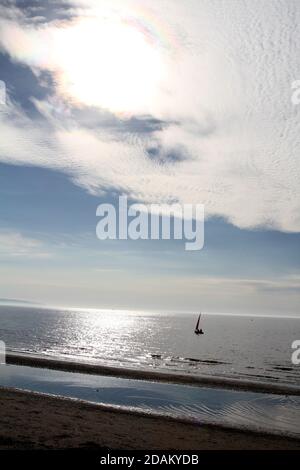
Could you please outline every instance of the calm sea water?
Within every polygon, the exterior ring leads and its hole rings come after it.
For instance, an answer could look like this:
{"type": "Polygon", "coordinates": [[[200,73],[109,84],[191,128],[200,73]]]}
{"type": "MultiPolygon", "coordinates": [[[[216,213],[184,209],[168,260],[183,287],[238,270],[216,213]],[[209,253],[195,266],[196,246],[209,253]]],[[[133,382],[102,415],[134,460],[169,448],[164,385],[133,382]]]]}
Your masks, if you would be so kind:
{"type": "Polygon", "coordinates": [[[14,351],[31,353],[89,361],[111,366],[161,371],[175,373],[197,375],[201,374],[291,384],[300,386],[300,365],[293,365],[291,361],[292,350],[291,345],[294,340],[300,339],[300,318],[273,318],[260,316],[203,315],[202,327],[206,334],[197,337],[193,332],[198,315],[101,310],[64,309],[0,306],[0,339],[6,342],[7,349],[14,351]]]}

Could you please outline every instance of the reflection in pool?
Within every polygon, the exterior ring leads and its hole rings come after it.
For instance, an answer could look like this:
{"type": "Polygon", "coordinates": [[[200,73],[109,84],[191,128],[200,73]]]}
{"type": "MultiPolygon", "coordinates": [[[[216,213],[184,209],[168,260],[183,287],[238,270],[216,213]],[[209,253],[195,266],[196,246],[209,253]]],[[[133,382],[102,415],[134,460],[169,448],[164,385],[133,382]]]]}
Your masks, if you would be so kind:
{"type": "Polygon", "coordinates": [[[99,376],[19,366],[0,365],[0,386],[10,387],[80,399],[101,404],[128,408],[150,413],[157,413],[174,417],[189,419],[202,423],[208,423],[300,437],[300,397],[277,395],[203,387],[199,387],[133,380],[103,376],[99,376]]]}

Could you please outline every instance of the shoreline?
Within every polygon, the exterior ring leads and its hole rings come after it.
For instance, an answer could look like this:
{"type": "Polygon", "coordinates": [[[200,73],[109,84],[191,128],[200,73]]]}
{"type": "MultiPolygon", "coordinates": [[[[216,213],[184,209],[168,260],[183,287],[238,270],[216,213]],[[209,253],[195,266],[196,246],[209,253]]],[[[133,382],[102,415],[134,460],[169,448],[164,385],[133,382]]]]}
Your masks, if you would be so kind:
{"type": "Polygon", "coordinates": [[[123,409],[119,410],[83,401],[32,392],[6,388],[0,388],[0,449],[64,449],[71,448],[94,449],[117,449],[136,450],[140,449],[187,450],[193,449],[206,450],[221,450],[225,449],[246,450],[262,449],[269,450],[300,449],[300,443],[298,439],[229,428],[192,422],[187,422],[173,418],[151,415],[123,409]]]}
{"type": "Polygon", "coordinates": [[[38,355],[22,354],[7,352],[6,357],[6,364],[11,365],[24,366],[50,369],[68,372],[81,373],[96,375],[110,376],[130,379],[170,383],[193,386],[206,386],[212,388],[220,388],[234,390],[240,390],[261,393],[267,393],[279,395],[289,395],[300,396],[300,387],[289,385],[284,385],[262,382],[257,382],[246,380],[226,378],[213,376],[196,376],[181,374],[168,373],[157,371],[151,371],[132,369],[128,369],[83,362],[76,362],[73,360],[68,360],[48,357],[46,358],[38,355]]]}

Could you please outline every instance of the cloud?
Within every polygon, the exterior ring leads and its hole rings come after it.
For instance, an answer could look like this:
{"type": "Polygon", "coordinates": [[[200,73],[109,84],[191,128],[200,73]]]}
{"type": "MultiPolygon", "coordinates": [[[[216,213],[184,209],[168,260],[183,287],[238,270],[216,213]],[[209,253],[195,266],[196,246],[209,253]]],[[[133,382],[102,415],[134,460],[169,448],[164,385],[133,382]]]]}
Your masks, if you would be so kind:
{"type": "Polygon", "coordinates": [[[20,259],[21,258],[40,259],[47,258],[51,257],[51,254],[45,246],[40,240],[30,238],[16,232],[6,232],[0,232],[0,259],[7,258],[11,259],[14,258],[20,259]]]}
{"type": "MultiPolygon", "coordinates": [[[[174,201],[205,204],[207,216],[221,216],[240,228],[265,227],[294,232],[300,231],[299,172],[298,156],[299,150],[300,120],[299,110],[291,105],[290,94],[291,82],[299,77],[300,69],[298,50],[300,9],[298,3],[292,0],[284,2],[236,1],[190,1],[188,6],[179,1],[162,0],[159,10],[150,2],[146,1],[142,12],[136,1],[116,2],[112,13],[111,2],[73,2],[72,21],[53,21],[36,24],[18,13],[5,18],[1,21],[0,46],[14,61],[27,65],[37,76],[44,71],[52,73],[56,85],[55,94],[44,101],[32,98],[43,119],[31,119],[12,103],[0,113],[0,160],[7,163],[33,165],[59,169],[72,175],[75,182],[95,194],[112,190],[125,192],[134,199],[145,203],[174,201]],[[164,64],[162,74],[154,74],[146,87],[149,93],[124,114],[118,111],[118,102],[113,99],[122,75],[113,78],[115,89],[105,88],[111,93],[96,92],[93,107],[88,93],[81,89],[75,100],[65,76],[84,65],[74,60],[66,71],[65,59],[69,49],[68,42],[74,35],[74,15],[78,15],[82,21],[103,21],[103,12],[116,16],[119,10],[136,21],[164,64]]],[[[97,55],[98,44],[93,44],[91,35],[87,53],[92,61],[103,65],[103,57],[97,55]]],[[[126,95],[120,93],[119,102],[128,106],[126,95]]],[[[143,77],[137,63],[133,64],[138,77],[143,77]]],[[[132,93],[123,83],[120,89],[132,93]]],[[[117,55],[117,48],[115,43],[111,50],[117,55]]],[[[81,80],[89,84],[86,73],[81,80]]],[[[104,88],[111,85],[105,81],[104,88]]]]}
{"type": "MultiPolygon", "coordinates": [[[[220,289],[224,292],[230,293],[236,295],[237,291],[241,294],[250,294],[255,292],[260,293],[283,293],[288,294],[293,292],[296,294],[300,295],[300,279],[299,274],[295,276],[283,276],[277,279],[259,278],[252,279],[247,278],[213,277],[194,277],[191,281],[190,277],[189,280],[193,283],[198,284],[198,288],[205,290],[211,290],[215,292],[216,288],[220,289]]],[[[187,278],[185,282],[189,282],[187,278]]]]}

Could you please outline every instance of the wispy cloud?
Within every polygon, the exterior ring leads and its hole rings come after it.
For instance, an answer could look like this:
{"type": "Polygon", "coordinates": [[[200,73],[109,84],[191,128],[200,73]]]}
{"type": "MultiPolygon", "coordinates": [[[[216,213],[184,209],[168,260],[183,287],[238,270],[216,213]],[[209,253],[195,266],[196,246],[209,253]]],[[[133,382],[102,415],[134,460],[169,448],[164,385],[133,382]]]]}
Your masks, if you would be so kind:
{"type": "MultiPolygon", "coordinates": [[[[46,21],[38,24],[19,12],[8,15],[1,22],[0,47],[15,61],[29,66],[37,76],[45,70],[54,75],[56,87],[55,95],[44,101],[34,101],[44,120],[32,120],[13,104],[0,113],[0,160],[14,164],[28,164],[60,169],[72,175],[77,184],[96,194],[113,188],[143,202],[171,201],[204,203],[208,216],[221,215],[240,228],[270,227],[286,231],[300,231],[300,204],[298,196],[300,180],[297,161],[299,150],[300,119],[290,101],[290,85],[300,69],[297,47],[300,38],[297,26],[300,10],[298,3],[292,0],[282,3],[253,0],[244,2],[227,1],[189,2],[189,8],[183,2],[166,0],[160,3],[159,9],[151,2],[145,1],[146,10],[141,11],[137,1],[116,2],[113,13],[109,1],[73,2],[72,17],[76,15],[83,21],[103,21],[104,11],[114,15],[119,11],[144,25],[144,32],[163,62],[163,74],[155,78],[155,94],[148,100],[139,100],[126,116],[116,111],[116,102],[100,90],[92,107],[84,89],[76,102],[66,79],[72,67],[80,69],[81,51],[76,51],[71,68],[66,71],[63,44],[68,50],[68,41],[74,38],[74,21],[46,21]],[[142,124],[132,129],[129,124],[133,119],[142,124]],[[153,128],[146,123],[157,123],[153,128]]],[[[100,68],[103,60],[96,42],[89,41],[87,53],[100,68]]],[[[121,73],[115,80],[115,91],[124,90],[121,73]]],[[[111,50],[116,53],[118,45],[114,44],[111,50]]]]}
{"type": "Polygon", "coordinates": [[[0,232],[0,259],[14,258],[39,259],[48,258],[52,256],[50,251],[46,247],[43,242],[39,240],[27,237],[19,233],[15,232],[0,232]]]}
{"type": "Polygon", "coordinates": [[[184,277],[179,281],[192,284],[192,287],[197,285],[197,289],[206,291],[210,290],[215,292],[217,288],[224,292],[237,294],[237,290],[240,294],[245,293],[249,294],[257,292],[258,293],[269,293],[273,291],[275,293],[289,293],[294,292],[300,295],[300,278],[299,274],[294,276],[282,276],[277,279],[275,278],[247,278],[213,277],[201,276],[203,277],[187,277],[184,282],[184,277]]]}

